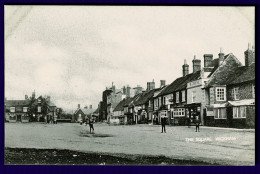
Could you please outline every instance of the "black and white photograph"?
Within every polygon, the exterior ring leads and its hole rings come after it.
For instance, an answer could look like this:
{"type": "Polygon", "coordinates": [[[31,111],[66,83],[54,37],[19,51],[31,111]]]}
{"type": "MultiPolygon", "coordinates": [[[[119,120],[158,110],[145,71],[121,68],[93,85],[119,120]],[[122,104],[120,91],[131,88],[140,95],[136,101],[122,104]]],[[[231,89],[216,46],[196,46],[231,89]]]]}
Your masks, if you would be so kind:
{"type": "Polygon", "coordinates": [[[4,124],[4,165],[83,165],[174,166],[255,166],[255,6],[197,6],[99,5],[4,5],[4,103],[5,107],[4,124]]]}

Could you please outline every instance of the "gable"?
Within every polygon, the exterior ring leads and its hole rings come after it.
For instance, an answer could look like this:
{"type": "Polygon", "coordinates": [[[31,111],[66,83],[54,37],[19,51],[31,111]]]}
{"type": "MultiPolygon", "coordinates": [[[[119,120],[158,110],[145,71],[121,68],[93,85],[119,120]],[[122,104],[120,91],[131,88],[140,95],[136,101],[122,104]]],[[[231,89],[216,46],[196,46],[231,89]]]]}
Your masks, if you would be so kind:
{"type": "Polygon", "coordinates": [[[238,67],[242,65],[240,61],[232,54],[229,54],[222,64],[216,68],[216,70],[211,74],[209,79],[207,83],[205,84],[205,88],[209,88],[210,86],[217,85],[223,85],[227,84],[228,80],[234,76],[238,67]]]}

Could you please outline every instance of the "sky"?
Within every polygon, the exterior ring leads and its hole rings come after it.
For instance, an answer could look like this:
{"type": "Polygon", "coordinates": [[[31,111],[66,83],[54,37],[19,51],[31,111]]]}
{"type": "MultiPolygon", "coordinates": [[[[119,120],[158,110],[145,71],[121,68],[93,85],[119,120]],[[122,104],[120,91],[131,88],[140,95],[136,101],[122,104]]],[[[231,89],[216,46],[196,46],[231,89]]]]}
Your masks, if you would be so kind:
{"type": "Polygon", "coordinates": [[[160,86],[160,80],[166,80],[166,84],[169,84],[182,75],[182,67],[185,58],[189,66],[189,72],[192,73],[192,60],[195,54],[197,59],[201,59],[203,67],[203,54],[213,54],[216,59],[221,47],[225,54],[232,53],[244,64],[244,51],[248,48],[248,44],[255,45],[255,7],[206,7],[142,6],[21,6],[7,5],[4,10],[5,18],[5,98],[10,99],[23,99],[26,94],[30,96],[35,89],[36,96],[49,95],[56,106],[68,111],[77,109],[77,103],[82,106],[93,105],[94,109],[102,99],[102,92],[113,83],[118,88],[128,85],[132,87],[139,85],[146,89],[146,84],[154,79],[156,88],[160,86]]]}

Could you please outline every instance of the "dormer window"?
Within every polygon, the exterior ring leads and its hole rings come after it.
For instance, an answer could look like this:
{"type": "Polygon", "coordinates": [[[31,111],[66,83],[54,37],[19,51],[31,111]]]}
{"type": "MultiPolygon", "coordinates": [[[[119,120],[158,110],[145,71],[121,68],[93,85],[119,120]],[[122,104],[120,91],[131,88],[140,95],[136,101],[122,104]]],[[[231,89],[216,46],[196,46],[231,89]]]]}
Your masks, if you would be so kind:
{"type": "Polygon", "coordinates": [[[24,113],[28,112],[28,107],[23,107],[23,112],[26,112],[24,113]]]}
{"type": "Polygon", "coordinates": [[[14,113],[15,111],[15,107],[10,107],[10,112],[14,113]]]}

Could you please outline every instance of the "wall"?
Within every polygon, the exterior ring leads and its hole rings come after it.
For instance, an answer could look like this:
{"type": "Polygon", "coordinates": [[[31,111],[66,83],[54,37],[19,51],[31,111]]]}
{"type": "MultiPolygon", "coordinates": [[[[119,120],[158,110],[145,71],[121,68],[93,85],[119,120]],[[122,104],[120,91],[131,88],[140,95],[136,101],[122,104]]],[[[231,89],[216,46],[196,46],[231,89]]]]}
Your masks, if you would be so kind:
{"type": "Polygon", "coordinates": [[[239,100],[247,99],[251,99],[253,98],[252,91],[252,87],[253,83],[251,82],[252,83],[248,83],[236,85],[228,86],[228,91],[227,96],[228,100],[229,100],[233,101],[234,100],[234,96],[232,94],[232,90],[234,87],[238,87],[239,88],[238,90],[239,96],[239,100]]]}

